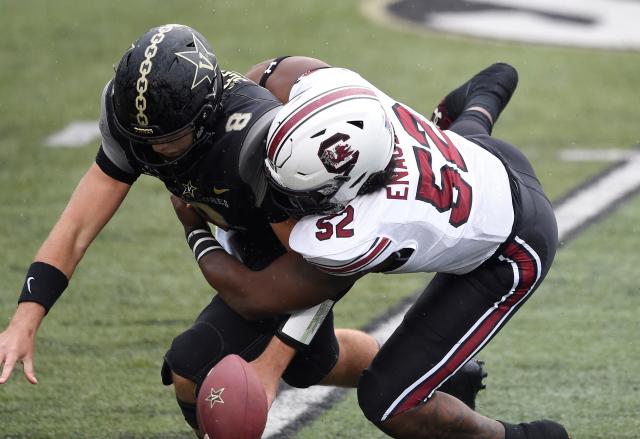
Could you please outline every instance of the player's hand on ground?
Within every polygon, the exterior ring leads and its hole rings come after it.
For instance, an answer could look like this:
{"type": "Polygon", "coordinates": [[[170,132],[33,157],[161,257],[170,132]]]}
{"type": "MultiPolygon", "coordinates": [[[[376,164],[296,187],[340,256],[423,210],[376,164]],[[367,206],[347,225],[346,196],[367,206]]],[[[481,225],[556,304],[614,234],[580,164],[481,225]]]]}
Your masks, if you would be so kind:
{"type": "Polygon", "coordinates": [[[0,375],[0,384],[4,384],[9,378],[17,363],[22,363],[25,377],[30,383],[34,384],[38,383],[34,370],[33,363],[33,354],[34,338],[35,332],[19,326],[14,325],[10,325],[4,332],[0,333],[0,367],[2,367],[2,372],[0,375]]]}
{"type": "Polygon", "coordinates": [[[171,201],[173,205],[175,211],[178,218],[183,225],[186,230],[191,230],[206,225],[206,222],[195,209],[190,205],[174,195],[171,195],[171,201]]]}

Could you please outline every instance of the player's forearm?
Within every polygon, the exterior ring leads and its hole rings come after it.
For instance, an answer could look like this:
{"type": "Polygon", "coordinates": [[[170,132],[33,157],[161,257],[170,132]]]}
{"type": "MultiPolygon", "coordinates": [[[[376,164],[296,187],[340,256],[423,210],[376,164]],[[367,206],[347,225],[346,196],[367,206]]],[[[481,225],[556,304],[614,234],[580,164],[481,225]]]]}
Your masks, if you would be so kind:
{"type": "Polygon", "coordinates": [[[71,278],[72,274],[88,248],[100,231],[115,213],[128,192],[130,185],[117,181],[107,175],[94,163],[75,189],[64,211],[37,253],[35,260],[47,263],[57,268],[64,273],[67,278],[71,278]]]}
{"type": "Polygon", "coordinates": [[[65,221],[63,216],[58,223],[54,226],[47,239],[45,240],[33,260],[47,263],[57,268],[62,272],[70,279],[78,264],[84,255],[90,243],[92,238],[82,237],[82,233],[75,224],[65,221]]]}
{"type": "Polygon", "coordinates": [[[216,289],[226,303],[245,318],[253,320],[265,317],[291,313],[312,307],[337,296],[355,282],[355,278],[331,276],[320,272],[308,264],[296,253],[287,253],[279,257],[270,265],[260,271],[252,271],[226,252],[218,250],[210,253],[200,259],[199,264],[204,276],[211,286],[216,289]]]}
{"type": "MultiPolygon", "coordinates": [[[[246,318],[253,319],[293,312],[314,306],[337,295],[353,283],[355,279],[331,276],[321,272],[305,262],[301,256],[291,252],[285,253],[261,271],[253,271],[225,252],[213,236],[207,225],[195,210],[177,197],[172,196],[171,200],[177,215],[184,228],[187,242],[195,257],[207,282],[214,288],[231,308],[246,318]]],[[[283,227],[283,238],[286,243],[286,235],[291,225],[284,222],[283,227]]]]}
{"type": "Polygon", "coordinates": [[[39,307],[43,312],[42,317],[34,320],[38,325],[43,316],[48,312],[65,290],[74,271],[96,233],[82,227],[81,222],[69,218],[71,209],[67,208],[44,242],[37,253],[34,262],[28,267],[21,293],[18,299],[20,311],[27,309],[31,311],[24,311],[28,321],[32,319],[39,307]],[[37,305],[38,308],[32,308],[31,305],[37,305]]]}
{"type": "Polygon", "coordinates": [[[40,304],[33,302],[21,302],[18,306],[9,324],[9,327],[15,327],[27,332],[30,336],[34,335],[45,315],[45,308],[40,304]]]}
{"type": "Polygon", "coordinates": [[[232,309],[247,319],[254,320],[278,313],[278,310],[274,310],[265,298],[269,293],[269,283],[261,285],[256,280],[256,272],[250,270],[232,256],[223,251],[215,251],[206,255],[199,261],[199,265],[206,280],[232,309]]]}
{"type": "Polygon", "coordinates": [[[34,261],[27,270],[21,294],[18,300],[21,303],[36,303],[43,307],[46,313],[65,290],[76,267],[93,240],[115,212],[128,192],[130,185],[116,180],[105,174],[95,163],[80,181],[64,211],[37,253],[34,261]]]}

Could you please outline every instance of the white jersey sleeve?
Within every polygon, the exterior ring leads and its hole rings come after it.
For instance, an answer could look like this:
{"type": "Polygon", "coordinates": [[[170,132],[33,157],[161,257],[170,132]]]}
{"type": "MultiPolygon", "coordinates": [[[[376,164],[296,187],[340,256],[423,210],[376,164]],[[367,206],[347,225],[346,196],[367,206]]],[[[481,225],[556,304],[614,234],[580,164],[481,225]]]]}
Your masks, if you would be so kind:
{"type": "Polygon", "coordinates": [[[292,249],[302,255],[307,261],[323,271],[336,275],[350,275],[360,272],[373,270],[399,249],[396,244],[390,237],[377,233],[377,228],[369,222],[370,218],[366,208],[360,209],[359,203],[355,203],[337,215],[305,217],[297,223],[291,236],[290,243],[292,249]]]}
{"type": "Polygon", "coordinates": [[[379,265],[393,254],[393,243],[389,238],[383,237],[377,237],[373,241],[365,243],[342,253],[336,253],[329,255],[315,257],[310,255],[306,255],[306,260],[321,270],[330,274],[343,276],[355,274],[361,272],[375,271],[375,267],[379,265]]]}

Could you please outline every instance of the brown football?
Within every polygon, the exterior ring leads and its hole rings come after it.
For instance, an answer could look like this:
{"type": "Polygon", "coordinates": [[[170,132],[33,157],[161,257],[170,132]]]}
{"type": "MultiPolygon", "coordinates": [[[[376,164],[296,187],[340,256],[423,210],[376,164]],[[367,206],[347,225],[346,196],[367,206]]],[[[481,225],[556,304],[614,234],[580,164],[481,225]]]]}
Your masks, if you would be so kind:
{"type": "Polygon", "coordinates": [[[225,357],[212,368],[204,380],[198,393],[197,402],[197,417],[200,430],[211,439],[259,439],[265,428],[268,414],[267,397],[263,385],[255,371],[247,362],[237,355],[232,354],[225,357]]]}

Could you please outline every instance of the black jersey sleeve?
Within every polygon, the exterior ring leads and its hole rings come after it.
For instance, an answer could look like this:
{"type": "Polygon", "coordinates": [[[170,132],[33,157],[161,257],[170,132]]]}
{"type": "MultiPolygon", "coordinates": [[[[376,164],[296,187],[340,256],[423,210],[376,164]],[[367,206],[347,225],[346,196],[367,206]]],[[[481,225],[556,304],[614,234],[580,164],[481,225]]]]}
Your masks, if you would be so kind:
{"type": "Polygon", "coordinates": [[[267,186],[266,172],[264,162],[266,155],[266,139],[271,123],[274,119],[280,108],[279,104],[267,111],[254,121],[243,140],[238,159],[238,169],[240,178],[250,187],[255,197],[255,203],[256,207],[260,207],[265,197],[267,186]]]}
{"type": "Polygon", "coordinates": [[[117,180],[131,185],[136,181],[139,175],[137,174],[131,174],[124,171],[112,162],[107,155],[101,145],[95,159],[96,163],[104,173],[117,180]]]}
{"type": "Polygon", "coordinates": [[[101,145],[96,158],[96,162],[103,172],[115,179],[128,184],[133,184],[140,174],[139,172],[134,169],[128,160],[125,152],[121,144],[122,140],[117,139],[112,132],[111,124],[109,123],[110,119],[114,117],[113,110],[109,97],[112,92],[111,81],[104,88],[101,98],[101,112],[99,124],[101,139],[101,145]]]}

